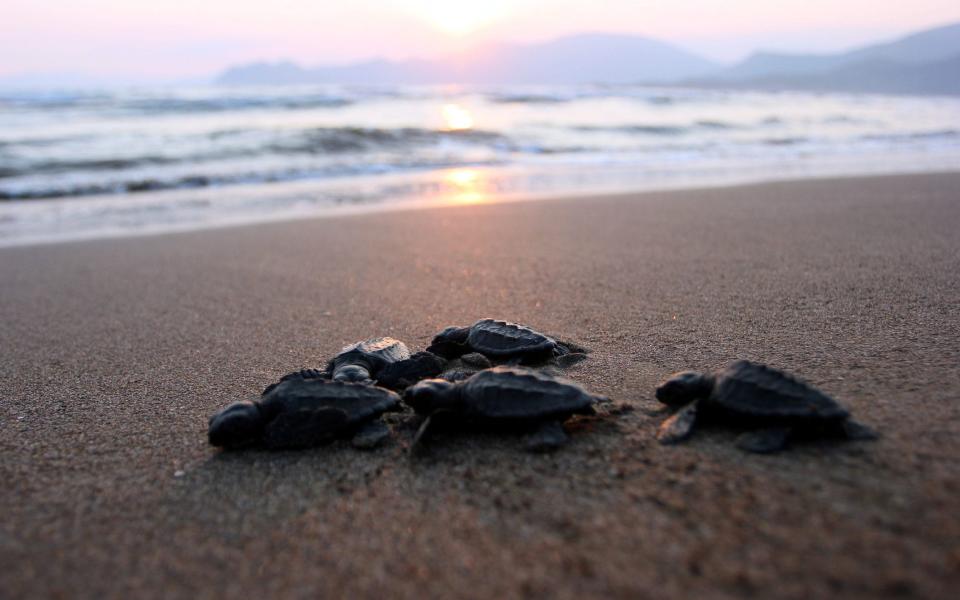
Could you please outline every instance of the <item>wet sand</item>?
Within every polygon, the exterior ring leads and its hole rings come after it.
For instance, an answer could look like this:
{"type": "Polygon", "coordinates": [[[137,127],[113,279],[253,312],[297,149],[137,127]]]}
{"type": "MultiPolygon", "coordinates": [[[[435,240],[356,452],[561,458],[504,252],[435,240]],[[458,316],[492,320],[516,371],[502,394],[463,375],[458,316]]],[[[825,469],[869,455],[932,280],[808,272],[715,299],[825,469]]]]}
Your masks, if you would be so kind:
{"type": "Polygon", "coordinates": [[[0,589],[4,598],[99,597],[603,597],[660,598],[952,597],[960,583],[960,173],[767,184],[735,188],[464,207],[314,220],[151,237],[0,250],[0,450],[0,589]],[[346,342],[389,334],[421,349],[437,329],[485,316],[512,318],[590,346],[593,357],[570,371],[590,388],[637,409],[617,417],[584,420],[571,428],[572,444],[551,456],[525,454],[517,436],[491,434],[442,439],[431,459],[411,462],[404,453],[408,430],[389,446],[363,453],[341,443],[308,452],[221,454],[205,444],[206,417],[232,399],[249,397],[287,370],[318,365],[346,342]],[[884,436],[875,443],[810,443],[775,456],[747,456],[733,447],[731,432],[705,430],[684,446],[664,447],[654,442],[653,385],[672,370],[717,367],[743,356],[790,368],[837,397],[884,436]]]}

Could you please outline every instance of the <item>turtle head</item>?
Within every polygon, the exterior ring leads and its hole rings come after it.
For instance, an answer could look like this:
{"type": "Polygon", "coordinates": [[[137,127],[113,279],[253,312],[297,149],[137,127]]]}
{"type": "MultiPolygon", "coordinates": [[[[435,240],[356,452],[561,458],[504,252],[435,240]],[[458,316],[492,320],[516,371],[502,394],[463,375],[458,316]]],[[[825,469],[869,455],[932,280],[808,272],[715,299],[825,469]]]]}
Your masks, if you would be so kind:
{"type": "Polygon", "coordinates": [[[240,447],[252,444],[259,440],[264,426],[264,420],[259,407],[255,403],[248,401],[244,401],[231,404],[211,417],[209,421],[208,438],[211,445],[226,448],[240,447]]]}
{"type": "Polygon", "coordinates": [[[372,382],[370,370],[362,364],[346,364],[335,368],[332,379],[335,381],[344,382],[367,383],[372,382]]]}
{"type": "Polygon", "coordinates": [[[466,342],[470,329],[469,327],[460,327],[452,326],[446,328],[435,336],[432,342],[435,343],[451,343],[462,344],[466,342]]]}
{"type": "Polygon", "coordinates": [[[450,359],[455,358],[469,351],[467,344],[467,340],[470,331],[470,327],[458,327],[452,326],[446,328],[435,336],[427,350],[446,359],[450,359]]]}
{"type": "Polygon", "coordinates": [[[458,385],[442,379],[428,379],[420,382],[406,389],[404,393],[404,401],[409,405],[419,414],[429,415],[441,409],[453,409],[460,399],[460,391],[458,385]]]}
{"type": "Polygon", "coordinates": [[[680,407],[696,400],[708,397],[712,390],[714,383],[714,378],[708,374],[691,371],[684,371],[673,375],[657,387],[655,394],[657,399],[662,403],[672,407],[680,407]]]}

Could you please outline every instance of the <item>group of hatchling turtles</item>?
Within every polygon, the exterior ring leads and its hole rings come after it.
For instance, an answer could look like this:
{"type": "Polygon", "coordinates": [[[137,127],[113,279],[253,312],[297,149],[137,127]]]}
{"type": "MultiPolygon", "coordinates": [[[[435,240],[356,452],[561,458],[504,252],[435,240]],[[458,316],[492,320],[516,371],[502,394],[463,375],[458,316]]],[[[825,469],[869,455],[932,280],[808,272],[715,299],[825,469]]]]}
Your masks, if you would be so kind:
{"type": "MultiPolygon", "coordinates": [[[[437,430],[460,431],[479,428],[525,432],[527,450],[539,452],[554,450],[569,440],[562,424],[575,415],[594,415],[596,405],[609,402],[605,397],[593,394],[562,374],[562,370],[586,358],[587,350],[573,343],[561,341],[522,325],[496,319],[483,319],[467,327],[448,327],[435,336],[427,350],[412,354],[403,342],[387,337],[362,341],[345,347],[321,369],[307,369],[290,373],[266,388],[259,399],[232,403],[210,418],[208,434],[211,445],[231,449],[262,447],[273,449],[309,448],[339,439],[350,439],[357,448],[373,448],[392,436],[390,427],[380,418],[385,413],[412,410],[420,421],[410,451],[422,454],[437,430]]],[[[854,420],[839,403],[814,387],[775,368],[741,359],[713,375],[688,371],[673,375],[656,388],[655,397],[674,413],[661,424],[656,437],[665,445],[687,440],[696,424],[724,424],[746,431],[737,438],[737,447],[750,452],[769,453],[781,450],[793,439],[820,437],[873,440],[877,434],[854,420]]]]}

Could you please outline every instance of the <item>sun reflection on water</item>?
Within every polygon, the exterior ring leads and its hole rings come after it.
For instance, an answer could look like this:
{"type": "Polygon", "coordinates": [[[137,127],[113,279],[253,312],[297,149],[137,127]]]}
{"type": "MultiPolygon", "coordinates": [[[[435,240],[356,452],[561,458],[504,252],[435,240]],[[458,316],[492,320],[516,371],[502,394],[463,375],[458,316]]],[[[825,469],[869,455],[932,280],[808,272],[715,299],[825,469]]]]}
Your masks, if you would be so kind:
{"type": "Polygon", "coordinates": [[[449,189],[447,201],[450,204],[476,204],[484,202],[488,199],[483,190],[483,176],[478,170],[465,168],[449,170],[442,179],[449,189]]]}
{"type": "Polygon", "coordinates": [[[446,131],[457,131],[468,130],[472,128],[474,124],[474,120],[470,112],[459,104],[449,103],[442,106],[442,114],[446,131]]]}

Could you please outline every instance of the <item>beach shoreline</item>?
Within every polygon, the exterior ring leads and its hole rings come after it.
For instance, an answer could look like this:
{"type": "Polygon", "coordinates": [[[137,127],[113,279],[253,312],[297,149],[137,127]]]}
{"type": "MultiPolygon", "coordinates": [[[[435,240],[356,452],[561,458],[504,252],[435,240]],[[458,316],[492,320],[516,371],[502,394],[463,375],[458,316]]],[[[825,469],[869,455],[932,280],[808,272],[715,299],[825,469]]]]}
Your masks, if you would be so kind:
{"type": "MultiPolygon", "coordinates": [[[[366,198],[349,190],[360,184],[318,180],[203,189],[186,189],[86,197],[0,201],[0,248],[56,244],[103,239],[121,239],[298,221],[307,219],[332,218],[477,205],[616,197],[629,198],[657,192],[679,192],[809,181],[948,174],[954,172],[947,157],[922,166],[907,162],[895,169],[885,162],[873,172],[862,163],[848,169],[842,162],[834,167],[773,173],[765,171],[716,174],[699,179],[659,179],[639,171],[629,176],[637,180],[627,184],[623,174],[632,168],[616,167],[623,172],[609,181],[587,185],[561,180],[554,181],[552,191],[521,191],[525,180],[537,180],[538,174],[523,168],[455,168],[413,175],[378,176],[370,181],[381,190],[366,198]],[[396,197],[375,199],[385,190],[392,190],[396,197]],[[338,196],[356,197],[344,202],[338,196]]],[[[580,174],[588,181],[599,174],[588,170],[580,174]]]]}
{"type": "Polygon", "coordinates": [[[960,585],[960,360],[960,172],[809,180],[386,212],[278,222],[148,236],[0,248],[0,322],[1,449],[0,586],[6,597],[435,597],[892,597],[949,598],[960,585]],[[585,421],[571,428],[572,444],[549,456],[525,455],[516,436],[495,434],[445,438],[431,459],[411,462],[405,452],[409,431],[370,453],[340,443],[306,452],[220,453],[205,443],[206,418],[232,400],[249,397],[287,371],[316,366],[346,343],[388,334],[421,350],[437,330],[488,316],[517,320],[590,347],[592,356],[570,372],[589,389],[635,409],[618,416],[585,421]],[[725,431],[704,431],[685,446],[657,445],[652,386],[674,370],[716,368],[736,358],[758,359],[789,369],[834,395],[883,437],[876,442],[798,444],[783,454],[761,457],[742,454],[725,431]]]}

